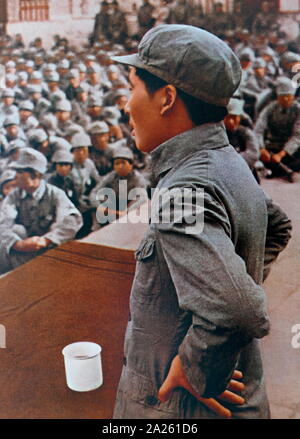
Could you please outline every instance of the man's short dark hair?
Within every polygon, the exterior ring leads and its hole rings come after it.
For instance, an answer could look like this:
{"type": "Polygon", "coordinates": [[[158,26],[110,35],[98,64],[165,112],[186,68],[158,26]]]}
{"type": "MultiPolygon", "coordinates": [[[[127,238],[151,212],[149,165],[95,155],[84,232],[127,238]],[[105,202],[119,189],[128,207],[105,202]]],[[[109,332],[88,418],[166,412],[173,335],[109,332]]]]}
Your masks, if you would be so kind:
{"type": "MultiPolygon", "coordinates": [[[[193,123],[197,126],[207,123],[216,123],[222,121],[228,113],[226,107],[222,107],[213,105],[205,102],[190,95],[177,88],[176,88],[178,96],[183,102],[188,112],[189,116],[193,123]]],[[[163,80],[143,69],[136,68],[135,74],[143,81],[148,92],[151,94],[155,92],[169,83],[163,80]]]]}
{"type": "Polygon", "coordinates": [[[17,167],[16,172],[25,172],[29,173],[31,178],[33,179],[38,178],[42,179],[43,178],[43,174],[39,173],[39,172],[32,168],[18,168],[17,167]]]}

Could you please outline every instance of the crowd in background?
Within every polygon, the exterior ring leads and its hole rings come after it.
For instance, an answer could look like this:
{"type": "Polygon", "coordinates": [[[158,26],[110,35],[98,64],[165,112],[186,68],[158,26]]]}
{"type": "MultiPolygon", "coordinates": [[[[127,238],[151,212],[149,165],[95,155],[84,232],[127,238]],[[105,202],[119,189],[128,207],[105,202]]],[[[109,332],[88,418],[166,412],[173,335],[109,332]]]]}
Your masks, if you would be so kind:
{"type": "Polygon", "coordinates": [[[137,187],[149,190],[151,178],[149,158],[136,149],[125,108],[129,96],[128,73],[122,66],[113,63],[111,56],[135,52],[139,41],[147,30],[162,23],[188,24],[206,29],[226,41],[240,59],[243,72],[241,84],[228,106],[228,113],[224,121],[230,142],[245,159],[258,182],[264,177],[282,176],[292,183],[300,167],[300,116],[299,91],[296,74],[300,69],[299,40],[288,37],[280,28],[278,15],[272,8],[270,2],[262,2],[260,11],[254,18],[243,14],[240,2],[235,2],[234,13],[224,13],[222,3],[216,3],[212,14],[206,15],[200,5],[192,5],[186,0],[171,2],[161,1],[159,6],[154,6],[147,0],[140,7],[135,7],[137,32],[129,36],[127,21],[117,2],[102,2],[100,12],[96,16],[94,29],[84,47],[73,47],[65,36],[56,35],[51,49],[45,49],[42,39],[37,37],[27,48],[20,34],[13,36],[3,35],[0,40],[0,61],[5,70],[0,78],[1,95],[0,118],[0,272],[6,272],[54,246],[75,238],[81,238],[123,214],[127,211],[126,197],[131,189],[137,187]],[[117,196],[116,204],[99,209],[99,193],[106,188],[112,188],[117,196]],[[126,191],[120,194],[120,181],[126,181],[126,191]]]}

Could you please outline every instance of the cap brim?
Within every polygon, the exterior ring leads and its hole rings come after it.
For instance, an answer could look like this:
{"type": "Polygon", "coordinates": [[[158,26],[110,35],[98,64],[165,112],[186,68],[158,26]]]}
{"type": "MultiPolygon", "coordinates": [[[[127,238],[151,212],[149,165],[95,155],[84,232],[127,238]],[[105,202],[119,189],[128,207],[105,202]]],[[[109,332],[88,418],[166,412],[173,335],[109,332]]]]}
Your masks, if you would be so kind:
{"type": "Polygon", "coordinates": [[[136,67],[137,68],[145,69],[146,66],[139,57],[138,54],[131,54],[133,55],[116,56],[112,56],[111,59],[116,62],[127,65],[136,67]]]}
{"type": "Polygon", "coordinates": [[[11,162],[8,166],[8,169],[12,169],[14,170],[21,169],[25,169],[29,167],[27,166],[25,166],[20,163],[16,161],[11,162]]]}

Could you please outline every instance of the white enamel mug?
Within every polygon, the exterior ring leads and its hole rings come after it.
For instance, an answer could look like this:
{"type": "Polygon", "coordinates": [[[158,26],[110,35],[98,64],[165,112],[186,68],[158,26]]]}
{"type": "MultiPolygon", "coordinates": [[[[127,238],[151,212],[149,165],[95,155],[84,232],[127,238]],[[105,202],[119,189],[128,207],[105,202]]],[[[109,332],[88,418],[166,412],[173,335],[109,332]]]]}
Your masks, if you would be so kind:
{"type": "Polygon", "coordinates": [[[67,345],[62,351],[64,358],[65,368],[67,384],[70,389],[81,392],[94,390],[98,388],[102,385],[103,381],[101,358],[101,346],[92,342],[78,342],[67,345]]]}

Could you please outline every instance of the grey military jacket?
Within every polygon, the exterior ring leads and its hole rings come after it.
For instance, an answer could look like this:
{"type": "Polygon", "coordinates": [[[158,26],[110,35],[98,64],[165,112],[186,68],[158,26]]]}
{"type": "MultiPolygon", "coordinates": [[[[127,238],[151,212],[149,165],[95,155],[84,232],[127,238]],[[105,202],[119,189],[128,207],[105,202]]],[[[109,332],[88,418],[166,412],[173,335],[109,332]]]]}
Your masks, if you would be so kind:
{"type": "Polygon", "coordinates": [[[101,178],[94,163],[91,159],[87,158],[83,164],[74,163],[70,176],[74,182],[76,193],[78,194],[79,202],[79,208],[81,212],[83,212],[91,208],[89,199],[89,195],[91,190],[101,179],[101,178]]]}
{"type": "Polygon", "coordinates": [[[282,108],[277,101],[273,101],[264,108],[260,114],[255,124],[254,131],[261,149],[265,147],[265,140],[267,137],[274,146],[278,144],[278,150],[284,149],[289,155],[293,155],[300,147],[300,105],[298,102],[294,102],[292,106],[286,109],[282,108]]]}
{"type": "Polygon", "coordinates": [[[172,360],[178,353],[188,380],[197,393],[205,397],[215,397],[225,390],[234,369],[243,371],[246,388],[243,394],[246,400],[245,405],[230,407],[235,418],[269,418],[269,407],[264,385],[263,371],[258,340],[269,332],[269,327],[264,290],[260,286],[263,276],[267,223],[267,205],[265,195],[254,179],[246,163],[228,142],[223,123],[203,125],[174,137],[158,147],[152,153],[153,173],[157,183],[156,192],[160,189],[183,188],[204,189],[204,217],[203,230],[187,233],[186,225],[191,220],[183,213],[179,220],[162,223],[150,221],[149,228],[136,253],[137,265],[130,300],[130,317],[125,335],[124,364],[118,389],[114,414],[114,418],[217,418],[215,414],[182,388],[174,390],[169,400],[163,404],[158,401],[157,393],[168,373],[172,360]]]}
{"type": "Polygon", "coordinates": [[[5,199],[2,205],[0,213],[0,251],[4,251],[8,254],[15,243],[22,238],[12,229],[16,225],[22,225],[26,229],[27,237],[36,236],[42,236],[50,240],[55,245],[59,245],[69,240],[74,239],[77,232],[82,225],[82,217],[80,213],[62,190],[52,185],[46,183],[43,179],[40,185],[31,198],[25,191],[18,189],[13,190],[5,199]]]}

